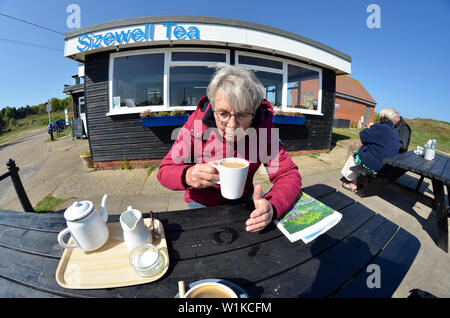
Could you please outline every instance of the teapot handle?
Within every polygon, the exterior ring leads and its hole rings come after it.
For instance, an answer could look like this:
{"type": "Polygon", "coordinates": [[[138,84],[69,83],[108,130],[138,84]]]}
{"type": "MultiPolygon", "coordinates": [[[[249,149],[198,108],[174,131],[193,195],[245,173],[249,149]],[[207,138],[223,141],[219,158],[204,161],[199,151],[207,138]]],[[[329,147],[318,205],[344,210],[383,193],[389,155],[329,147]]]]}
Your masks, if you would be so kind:
{"type": "Polygon", "coordinates": [[[70,233],[71,234],[72,234],[68,228],[63,229],[58,235],[58,242],[62,247],[67,248],[76,248],[77,246],[76,244],[72,244],[70,245],[65,243],[63,239],[64,237],[65,236],[70,233]]]}
{"type": "Polygon", "coordinates": [[[106,201],[109,195],[105,194],[102,199],[101,205],[100,214],[104,223],[107,223],[108,218],[108,214],[106,206],[106,201]]]}

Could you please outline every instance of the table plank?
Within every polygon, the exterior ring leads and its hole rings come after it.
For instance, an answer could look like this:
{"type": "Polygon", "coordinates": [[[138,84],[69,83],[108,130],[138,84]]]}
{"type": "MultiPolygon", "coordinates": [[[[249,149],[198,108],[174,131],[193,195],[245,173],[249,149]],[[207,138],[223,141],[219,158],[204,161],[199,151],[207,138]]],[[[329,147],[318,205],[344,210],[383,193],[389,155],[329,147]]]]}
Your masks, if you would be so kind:
{"type": "Polygon", "coordinates": [[[352,280],[342,289],[337,292],[333,297],[340,298],[381,298],[392,297],[395,291],[398,287],[411,266],[421,246],[420,241],[402,228],[400,228],[388,245],[368,264],[374,264],[379,266],[380,274],[379,276],[380,282],[379,288],[376,287],[368,288],[367,281],[374,283],[376,278],[368,276],[376,274],[372,267],[367,270],[367,266],[352,280]]]}
{"type": "Polygon", "coordinates": [[[0,225],[0,246],[3,246],[30,253],[34,253],[42,256],[60,258],[64,250],[57,241],[57,233],[38,230],[32,230],[15,227],[0,225]]]}
{"type": "MultiPolygon", "coordinates": [[[[441,175],[437,178],[440,182],[441,181],[448,186],[450,185],[450,158],[447,158],[447,162],[445,168],[444,166],[443,171],[441,175]]],[[[449,194],[450,196],[450,193],[449,194]]]]}
{"type": "Polygon", "coordinates": [[[64,219],[63,213],[42,213],[24,212],[20,212],[4,210],[0,210],[0,224],[5,225],[9,225],[26,229],[43,230],[58,232],[67,226],[64,219]]]}
{"type": "MultiPolygon", "coordinates": [[[[399,227],[378,214],[352,235],[344,240],[338,243],[334,248],[326,250],[303,264],[300,264],[294,268],[279,275],[268,278],[246,287],[250,293],[254,293],[260,290],[264,290],[263,297],[327,297],[365,266],[381,249],[389,240],[399,227]]],[[[314,251],[319,241],[315,241],[310,250],[314,251]]]]}
{"type": "Polygon", "coordinates": [[[319,201],[337,211],[339,211],[352,204],[355,202],[354,200],[341,192],[337,191],[337,192],[332,193],[322,197],[320,197],[319,201]]]}
{"type": "Polygon", "coordinates": [[[51,298],[60,297],[49,293],[47,293],[18,284],[0,277],[0,298],[51,298]]]}
{"type": "Polygon", "coordinates": [[[327,185],[323,184],[317,184],[307,187],[303,188],[302,191],[317,199],[319,199],[322,197],[332,193],[336,192],[336,189],[327,185]]]}
{"type": "MultiPolygon", "coordinates": [[[[448,158],[443,156],[439,155],[436,154],[437,160],[436,164],[433,167],[429,172],[427,176],[431,178],[438,179],[439,181],[442,175],[445,171],[445,168],[448,162],[448,158]]],[[[440,180],[443,181],[445,180],[440,180]]]]}

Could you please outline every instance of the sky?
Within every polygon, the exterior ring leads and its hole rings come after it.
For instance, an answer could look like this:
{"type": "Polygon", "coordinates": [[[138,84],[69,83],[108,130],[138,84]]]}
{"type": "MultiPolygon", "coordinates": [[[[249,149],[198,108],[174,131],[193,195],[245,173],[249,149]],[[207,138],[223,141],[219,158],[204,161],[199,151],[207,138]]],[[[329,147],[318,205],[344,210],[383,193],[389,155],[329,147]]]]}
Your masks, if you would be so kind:
{"type": "Polygon", "coordinates": [[[38,1],[24,0],[0,0],[0,84],[0,109],[7,106],[18,107],[40,104],[53,97],[64,98],[63,90],[64,84],[73,84],[71,76],[77,73],[77,62],[64,57],[64,33],[70,30],[66,22],[69,15],[66,10],[71,3],[78,4],[81,10],[81,27],[123,18],[176,14],[210,16],[236,19],[263,24],[295,33],[327,45],[352,57],[352,77],[359,80],[377,102],[376,112],[386,107],[395,107],[405,118],[428,118],[450,122],[450,0],[413,1],[401,0],[277,0],[232,0],[222,1],[200,0],[128,0],[124,1],[110,0],[42,0],[38,1]],[[373,11],[367,12],[369,4],[377,4],[380,9],[380,28],[369,28],[366,21],[373,11]],[[36,25],[32,25],[3,16],[10,16],[36,25]],[[35,24],[53,30],[40,28],[35,24]]]}

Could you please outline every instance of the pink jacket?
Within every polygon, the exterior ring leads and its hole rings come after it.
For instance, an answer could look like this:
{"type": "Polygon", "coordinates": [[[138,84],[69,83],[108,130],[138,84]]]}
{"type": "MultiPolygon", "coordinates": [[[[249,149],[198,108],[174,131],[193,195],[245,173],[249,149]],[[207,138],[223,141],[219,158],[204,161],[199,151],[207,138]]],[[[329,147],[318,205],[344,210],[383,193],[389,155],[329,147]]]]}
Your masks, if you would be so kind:
{"type": "Polygon", "coordinates": [[[245,137],[247,141],[244,147],[236,145],[230,146],[217,132],[211,105],[206,96],[199,101],[196,111],[192,113],[185,124],[180,130],[177,138],[168,154],[163,159],[160,165],[157,177],[162,185],[172,190],[185,190],[185,202],[196,201],[204,205],[209,206],[224,204],[230,201],[221,196],[219,185],[203,189],[195,189],[186,185],[183,179],[185,170],[197,163],[204,163],[228,157],[244,158],[250,162],[243,198],[251,198],[254,190],[253,185],[253,178],[261,163],[265,165],[268,176],[274,187],[263,196],[272,204],[274,211],[274,218],[278,219],[295,201],[301,191],[301,177],[297,167],[283,147],[276,134],[272,132],[273,124],[273,107],[265,98],[256,112],[251,128],[256,134],[256,138],[251,141],[251,137],[245,137]],[[255,147],[248,147],[252,142],[255,147]]]}

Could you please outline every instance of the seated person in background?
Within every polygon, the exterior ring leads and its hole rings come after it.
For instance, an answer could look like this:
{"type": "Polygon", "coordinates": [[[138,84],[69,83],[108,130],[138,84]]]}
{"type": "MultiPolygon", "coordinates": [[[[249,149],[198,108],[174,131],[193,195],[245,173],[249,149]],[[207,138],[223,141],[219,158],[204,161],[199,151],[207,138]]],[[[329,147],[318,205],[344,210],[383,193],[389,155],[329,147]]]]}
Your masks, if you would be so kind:
{"type": "Polygon", "coordinates": [[[370,127],[365,129],[360,132],[360,138],[362,145],[359,150],[355,151],[350,155],[341,172],[348,181],[342,184],[343,187],[353,192],[357,191],[357,179],[359,174],[349,169],[354,166],[359,165],[369,170],[374,174],[378,173],[384,165],[383,160],[385,158],[392,157],[398,153],[400,145],[398,132],[394,127],[393,120],[397,114],[391,109],[383,109],[380,113],[380,123],[375,124],[370,127]]]}
{"type": "Polygon", "coordinates": [[[393,120],[394,126],[396,129],[399,135],[400,144],[400,148],[399,153],[407,152],[410,141],[411,132],[411,128],[410,127],[399,114],[397,110],[392,108],[388,108],[393,111],[396,115],[393,120]]]}
{"type": "Polygon", "coordinates": [[[161,162],[157,176],[161,184],[169,189],[185,191],[185,200],[190,208],[194,208],[224,204],[231,201],[221,196],[220,186],[213,182],[220,179],[217,170],[208,163],[227,157],[245,158],[250,163],[242,199],[252,199],[256,207],[246,222],[246,230],[252,232],[261,230],[269,224],[273,219],[277,219],[294,203],[301,191],[301,177],[297,167],[277,138],[267,137],[273,132],[273,107],[264,97],[264,87],[251,70],[231,65],[219,65],[207,89],[207,96],[200,99],[196,111],[192,113],[180,132],[170,151],[161,162]],[[263,194],[261,185],[253,186],[253,178],[262,162],[265,166],[269,179],[273,185],[268,193],[263,194]],[[271,153],[270,158],[262,159],[261,148],[267,146],[265,154],[271,153]],[[246,132],[252,133],[253,141],[246,142],[246,132]],[[245,151],[239,152],[239,142],[245,142],[245,151]],[[222,149],[234,149],[233,153],[229,153],[222,149]],[[265,144],[259,141],[264,138],[268,139],[265,144]],[[256,155],[251,160],[250,152],[256,155]],[[216,149],[213,154],[212,149],[216,149]]]}
{"type": "MultiPolygon", "coordinates": [[[[399,153],[407,152],[409,146],[411,134],[411,129],[405,120],[401,117],[396,109],[392,108],[385,108],[385,111],[392,110],[396,115],[392,121],[399,135],[400,142],[400,146],[399,153]]],[[[350,156],[353,151],[359,149],[362,145],[361,140],[355,140],[348,146],[348,152],[347,156],[350,156]]],[[[372,124],[367,127],[370,128],[372,124]]]]}

